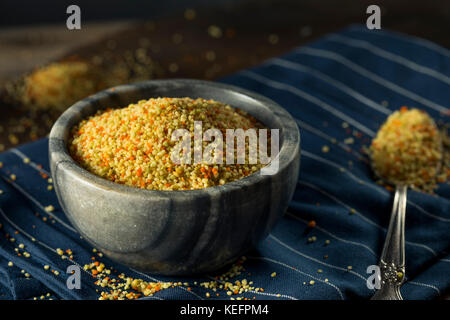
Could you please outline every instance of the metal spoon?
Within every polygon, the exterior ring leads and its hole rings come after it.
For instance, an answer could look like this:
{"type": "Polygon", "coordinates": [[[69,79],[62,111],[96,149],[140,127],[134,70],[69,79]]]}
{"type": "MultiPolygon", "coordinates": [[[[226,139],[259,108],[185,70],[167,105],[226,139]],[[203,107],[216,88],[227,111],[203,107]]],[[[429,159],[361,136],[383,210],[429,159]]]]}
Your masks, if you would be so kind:
{"type": "Polygon", "coordinates": [[[394,198],[394,202],[388,230],[380,260],[379,266],[380,270],[379,279],[381,286],[371,298],[373,300],[403,300],[400,291],[400,287],[404,281],[405,275],[405,217],[407,197],[407,186],[403,185],[397,185],[394,198]]]}
{"type": "MultiPolygon", "coordinates": [[[[395,196],[388,229],[384,245],[379,264],[380,272],[378,276],[378,280],[381,286],[372,297],[371,300],[403,300],[400,292],[400,288],[404,281],[405,277],[405,218],[407,198],[407,192],[408,186],[404,184],[393,183],[386,177],[381,176],[372,164],[372,169],[377,176],[389,184],[395,185],[395,196]]],[[[441,153],[443,149],[442,140],[439,136],[441,153]]],[[[441,164],[439,161],[436,172],[440,172],[441,164]]]]}

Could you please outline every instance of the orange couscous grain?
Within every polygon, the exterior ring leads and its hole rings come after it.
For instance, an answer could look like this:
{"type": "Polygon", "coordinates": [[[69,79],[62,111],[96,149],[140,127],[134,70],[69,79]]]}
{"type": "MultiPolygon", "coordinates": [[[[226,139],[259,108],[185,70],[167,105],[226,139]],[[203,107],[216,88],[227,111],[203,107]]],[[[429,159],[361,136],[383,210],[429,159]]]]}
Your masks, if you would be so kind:
{"type": "MultiPolygon", "coordinates": [[[[148,100],[143,100],[120,109],[108,109],[82,121],[72,129],[72,136],[69,142],[69,149],[72,156],[82,167],[99,176],[124,185],[153,190],[178,190],[199,189],[227,183],[247,176],[261,169],[262,163],[252,164],[245,158],[245,164],[222,164],[209,164],[203,161],[198,162],[175,164],[171,159],[171,153],[178,141],[172,141],[171,136],[175,129],[186,129],[194,140],[194,121],[202,121],[202,132],[212,128],[219,129],[225,138],[227,129],[235,129],[264,128],[261,124],[243,111],[213,100],[182,98],[153,98],[148,100]]],[[[203,141],[203,148],[209,144],[203,141]]]]}

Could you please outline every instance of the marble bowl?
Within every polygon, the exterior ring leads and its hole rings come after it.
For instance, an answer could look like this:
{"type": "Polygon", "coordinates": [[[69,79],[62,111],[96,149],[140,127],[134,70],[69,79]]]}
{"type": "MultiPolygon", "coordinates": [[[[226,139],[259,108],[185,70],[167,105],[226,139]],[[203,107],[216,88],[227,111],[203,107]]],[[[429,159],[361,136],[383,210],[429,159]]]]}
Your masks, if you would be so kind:
{"type": "Polygon", "coordinates": [[[100,92],[76,103],[61,115],[52,128],[49,140],[49,154],[52,176],[59,203],[70,221],[85,239],[115,261],[144,272],[167,275],[184,275],[208,272],[218,269],[235,260],[267,236],[277,221],[284,213],[293,194],[298,179],[300,152],[300,135],[295,121],[286,111],[274,102],[260,95],[232,86],[213,82],[183,79],[150,81],[120,86],[100,92]],[[157,191],[140,189],[117,184],[92,174],[77,164],[68,153],[67,144],[71,127],[101,109],[108,107],[122,107],[140,100],[159,96],[203,98],[217,100],[245,110],[270,128],[280,128],[279,171],[273,175],[262,175],[258,172],[239,180],[219,186],[196,190],[174,191],[157,191]]]}

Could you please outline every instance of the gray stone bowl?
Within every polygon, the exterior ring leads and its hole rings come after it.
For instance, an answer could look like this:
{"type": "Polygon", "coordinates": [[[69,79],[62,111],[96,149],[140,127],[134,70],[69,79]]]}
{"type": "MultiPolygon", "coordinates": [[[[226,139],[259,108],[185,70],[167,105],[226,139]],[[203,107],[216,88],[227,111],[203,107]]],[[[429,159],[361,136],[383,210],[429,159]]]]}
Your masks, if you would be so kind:
{"type": "Polygon", "coordinates": [[[184,275],[208,272],[218,269],[235,260],[268,235],[277,221],[284,213],[293,194],[298,179],[300,150],[300,135],[295,121],[286,111],[274,102],[260,95],[233,86],[205,81],[180,79],[151,81],[120,86],[100,92],[76,103],[61,115],[52,128],[49,141],[49,154],[52,176],[58,200],[69,220],[85,239],[112,259],[135,269],[150,273],[168,275],[184,275]],[[239,180],[224,185],[195,190],[173,191],[154,191],[120,185],[92,174],[76,163],[69,154],[67,146],[70,129],[81,120],[106,107],[123,107],[142,99],[161,97],[185,97],[213,99],[247,111],[269,128],[280,128],[279,171],[273,175],[262,175],[258,172],[239,180]]]}

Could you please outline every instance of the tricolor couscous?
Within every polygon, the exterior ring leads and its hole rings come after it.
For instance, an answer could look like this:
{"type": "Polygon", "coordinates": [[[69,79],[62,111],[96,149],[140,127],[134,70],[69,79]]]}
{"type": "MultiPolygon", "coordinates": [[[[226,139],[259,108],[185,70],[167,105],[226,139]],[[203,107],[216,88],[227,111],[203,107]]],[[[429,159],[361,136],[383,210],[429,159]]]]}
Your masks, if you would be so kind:
{"type": "Polygon", "coordinates": [[[389,116],[378,132],[370,147],[370,154],[373,167],[377,174],[385,180],[393,184],[406,185],[416,189],[428,192],[432,192],[438,182],[446,178],[442,176],[441,165],[443,158],[443,153],[440,134],[436,125],[430,116],[423,111],[416,109],[409,109],[403,106],[400,110],[395,112],[389,116]]]}
{"type": "MultiPolygon", "coordinates": [[[[263,165],[259,162],[251,165],[247,158],[243,164],[226,164],[198,162],[175,164],[170,155],[178,142],[171,139],[174,130],[185,129],[194,137],[194,121],[201,121],[203,132],[211,128],[218,129],[225,137],[227,129],[235,129],[264,128],[259,122],[243,111],[213,100],[182,98],[153,98],[148,100],[143,100],[120,109],[109,109],[102,111],[81,122],[73,128],[69,146],[70,154],[82,167],[99,176],[120,184],[154,190],[178,190],[199,189],[227,183],[247,176],[261,169],[263,165]]],[[[208,142],[203,141],[203,147],[207,146],[208,142]]]]}

